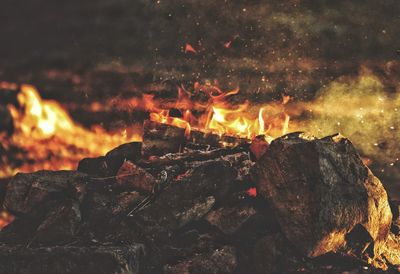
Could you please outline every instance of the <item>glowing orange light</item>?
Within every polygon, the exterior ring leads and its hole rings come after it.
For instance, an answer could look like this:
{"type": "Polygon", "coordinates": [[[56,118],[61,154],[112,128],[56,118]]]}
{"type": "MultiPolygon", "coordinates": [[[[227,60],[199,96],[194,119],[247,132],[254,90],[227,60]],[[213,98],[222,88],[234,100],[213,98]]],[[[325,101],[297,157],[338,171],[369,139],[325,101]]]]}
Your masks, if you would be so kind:
{"type": "Polygon", "coordinates": [[[191,46],[193,45],[191,45],[187,43],[186,42],[185,49],[185,53],[191,52],[192,53],[197,53],[197,51],[191,46]]]}

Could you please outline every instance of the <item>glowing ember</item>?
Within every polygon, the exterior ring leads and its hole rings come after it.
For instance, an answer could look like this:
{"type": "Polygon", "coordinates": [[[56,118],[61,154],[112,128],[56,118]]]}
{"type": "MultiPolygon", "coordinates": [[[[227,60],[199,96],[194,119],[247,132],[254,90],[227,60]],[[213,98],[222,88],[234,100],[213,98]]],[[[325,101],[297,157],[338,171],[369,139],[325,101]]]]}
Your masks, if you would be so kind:
{"type": "Polygon", "coordinates": [[[187,43],[185,46],[185,53],[191,52],[192,53],[197,53],[197,52],[193,47],[192,45],[191,47],[191,45],[187,43]]]}
{"type": "Polygon", "coordinates": [[[256,188],[252,187],[254,188],[250,188],[247,190],[247,194],[252,197],[256,197],[257,196],[257,192],[256,188]]]}
{"type": "Polygon", "coordinates": [[[7,211],[6,210],[2,210],[1,212],[0,210],[0,230],[1,230],[8,225],[14,221],[15,217],[7,211]]]}

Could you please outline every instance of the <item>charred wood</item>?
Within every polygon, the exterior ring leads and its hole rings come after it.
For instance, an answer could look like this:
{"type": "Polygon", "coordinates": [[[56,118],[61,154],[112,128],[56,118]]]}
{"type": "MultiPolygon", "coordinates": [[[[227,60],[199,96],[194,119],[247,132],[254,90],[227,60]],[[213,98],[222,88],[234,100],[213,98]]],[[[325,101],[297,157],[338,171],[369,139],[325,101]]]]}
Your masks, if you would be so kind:
{"type": "Polygon", "coordinates": [[[163,155],[169,153],[176,153],[182,151],[184,147],[189,147],[187,148],[206,150],[212,148],[232,147],[245,145],[249,143],[249,140],[242,138],[231,136],[219,135],[211,133],[204,133],[204,132],[192,129],[187,137],[185,134],[185,129],[174,126],[147,120],[144,122],[143,151],[146,156],[157,155],[163,155]]]}

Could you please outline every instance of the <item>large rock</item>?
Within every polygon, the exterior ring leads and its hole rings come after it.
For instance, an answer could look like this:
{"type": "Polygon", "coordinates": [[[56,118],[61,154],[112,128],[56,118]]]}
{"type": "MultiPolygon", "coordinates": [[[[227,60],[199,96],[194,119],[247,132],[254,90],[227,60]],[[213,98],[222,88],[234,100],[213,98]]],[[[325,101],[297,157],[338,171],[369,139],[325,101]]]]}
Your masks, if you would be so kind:
{"type": "Polygon", "coordinates": [[[71,199],[81,202],[85,194],[86,185],[88,179],[86,174],[74,171],[39,171],[32,173],[20,173],[14,176],[8,184],[4,201],[4,206],[12,212],[19,214],[27,214],[47,202],[52,200],[71,199]]]}
{"type": "Polygon", "coordinates": [[[281,227],[285,235],[305,256],[314,257],[352,245],[358,233],[365,234],[369,237],[363,237],[363,252],[367,251],[369,255],[376,256],[381,252],[382,245],[387,238],[391,223],[392,215],[388,202],[387,194],[381,183],[362,162],[357,152],[349,140],[340,136],[331,136],[321,139],[307,138],[297,133],[288,135],[272,141],[267,153],[257,162],[258,174],[257,184],[259,193],[270,201],[274,209],[281,227]]]}

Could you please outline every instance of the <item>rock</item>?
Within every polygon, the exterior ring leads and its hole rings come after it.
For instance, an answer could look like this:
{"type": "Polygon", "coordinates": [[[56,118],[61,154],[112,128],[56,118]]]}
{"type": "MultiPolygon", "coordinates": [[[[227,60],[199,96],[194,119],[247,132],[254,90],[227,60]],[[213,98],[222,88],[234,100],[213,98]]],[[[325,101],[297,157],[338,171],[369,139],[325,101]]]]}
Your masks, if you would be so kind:
{"type": "Polygon", "coordinates": [[[168,265],[164,267],[165,273],[175,274],[182,273],[202,273],[213,274],[234,273],[237,267],[238,263],[236,255],[236,251],[234,247],[227,246],[223,246],[221,249],[217,249],[210,253],[196,256],[188,259],[176,265],[170,266],[168,265]]]}
{"type": "Polygon", "coordinates": [[[126,160],[133,162],[137,161],[141,156],[141,148],[142,146],[140,142],[131,142],[119,146],[115,148],[110,151],[104,156],[93,158],[85,158],[79,162],[77,170],[97,177],[102,177],[115,176],[123,163],[126,160]]]}
{"type": "Polygon", "coordinates": [[[78,201],[82,201],[85,194],[85,189],[88,179],[86,174],[74,171],[39,171],[32,173],[19,173],[12,178],[8,184],[5,197],[4,204],[5,207],[12,212],[18,214],[27,214],[36,208],[51,200],[57,200],[67,198],[78,201]]]}
{"type": "Polygon", "coordinates": [[[111,170],[109,169],[108,168],[106,161],[106,157],[102,156],[94,158],[85,158],[80,161],[77,168],[78,171],[81,172],[97,177],[106,177],[111,176],[113,175],[111,170]]]}
{"type": "Polygon", "coordinates": [[[52,245],[58,245],[70,242],[76,234],[80,225],[81,221],[81,214],[78,202],[73,200],[69,200],[62,203],[55,204],[51,209],[46,215],[43,222],[41,223],[37,229],[33,240],[36,243],[52,245]]]}
{"type": "Polygon", "coordinates": [[[144,246],[139,245],[125,246],[73,247],[61,247],[33,248],[25,248],[21,247],[15,248],[0,246],[0,273],[14,274],[27,273],[33,274],[52,273],[62,274],[71,273],[88,273],[107,274],[111,273],[126,274],[135,274],[140,272],[140,266],[144,253],[144,246]]]}
{"type": "Polygon", "coordinates": [[[304,255],[315,257],[331,251],[335,251],[346,246],[346,235],[359,225],[370,235],[372,252],[374,256],[378,255],[383,244],[387,238],[392,220],[392,215],[388,202],[387,194],[381,183],[362,162],[358,154],[349,140],[340,136],[331,136],[321,139],[306,138],[298,134],[290,134],[272,141],[267,153],[257,162],[258,175],[257,184],[259,193],[271,203],[284,234],[304,255]]]}
{"type": "Polygon", "coordinates": [[[129,161],[134,162],[140,159],[141,157],[142,143],[140,142],[129,142],[131,143],[126,143],[119,146],[115,148],[110,151],[105,155],[106,161],[108,167],[112,172],[114,175],[119,169],[124,161],[128,160],[129,161]]]}
{"type": "Polygon", "coordinates": [[[113,205],[111,207],[112,210],[112,214],[116,216],[121,214],[125,214],[132,209],[136,205],[140,203],[144,198],[145,197],[141,196],[138,192],[132,191],[134,192],[123,192],[118,195],[117,196],[114,201],[113,205]]]}
{"type": "Polygon", "coordinates": [[[204,199],[200,199],[195,203],[194,203],[192,207],[186,209],[185,211],[176,213],[175,215],[177,219],[178,223],[178,227],[181,227],[193,221],[197,221],[199,220],[211,210],[215,203],[215,199],[213,196],[209,196],[204,199]]]}
{"type": "Polygon", "coordinates": [[[149,173],[145,170],[137,166],[129,161],[125,161],[120,168],[117,174],[116,181],[116,187],[126,190],[135,190],[146,193],[152,193],[157,182],[155,178],[149,173]]]}
{"type": "Polygon", "coordinates": [[[146,223],[150,222],[159,225],[165,229],[174,230],[179,228],[191,222],[199,219],[205,215],[217,201],[223,202],[227,198],[230,191],[235,184],[234,180],[236,176],[234,168],[229,166],[228,162],[222,161],[214,161],[202,165],[194,169],[191,175],[187,177],[178,183],[174,183],[166,188],[149,207],[140,212],[137,216],[142,219],[146,223]]]}
{"type": "Polygon", "coordinates": [[[383,250],[381,256],[384,261],[388,265],[393,269],[400,271],[400,239],[394,235],[395,234],[390,233],[387,240],[385,246],[384,244],[383,250]]]}
{"type": "Polygon", "coordinates": [[[239,230],[242,225],[248,221],[250,217],[254,216],[256,214],[256,210],[252,206],[246,205],[240,205],[235,207],[223,207],[213,211],[207,214],[206,219],[209,223],[219,228],[223,233],[228,234],[233,234],[239,230]]]}
{"type": "Polygon", "coordinates": [[[7,185],[10,179],[0,179],[0,207],[2,206],[6,192],[7,185]]]}
{"type": "Polygon", "coordinates": [[[251,156],[254,160],[258,160],[267,152],[269,145],[267,141],[265,140],[265,136],[261,135],[257,136],[253,139],[251,144],[249,148],[251,156]]]}
{"type": "Polygon", "coordinates": [[[400,201],[398,201],[390,200],[390,206],[393,216],[391,230],[392,233],[396,235],[400,235],[400,201]]]}
{"type": "Polygon", "coordinates": [[[296,258],[292,250],[293,249],[290,244],[280,232],[276,233],[267,235],[260,239],[255,245],[253,251],[254,268],[257,273],[289,273],[289,269],[296,263],[296,258]]]}

